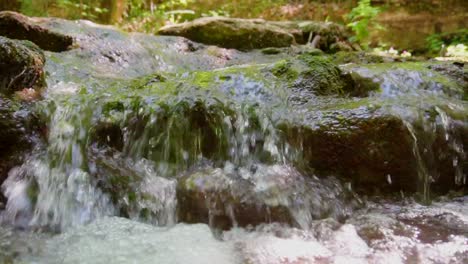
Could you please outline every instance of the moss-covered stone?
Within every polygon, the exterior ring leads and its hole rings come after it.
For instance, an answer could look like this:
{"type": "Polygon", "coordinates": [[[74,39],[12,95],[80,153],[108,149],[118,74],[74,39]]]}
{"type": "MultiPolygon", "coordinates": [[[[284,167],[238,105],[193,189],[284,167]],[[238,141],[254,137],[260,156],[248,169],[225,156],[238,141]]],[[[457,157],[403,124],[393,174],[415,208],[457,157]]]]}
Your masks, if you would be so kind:
{"type": "Polygon", "coordinates": [[[44,84],[44,70],[43,70],[45,59],[43,52],[33,43],[26,41],[11,40],[0,36],[0,91],[10,92],[27,88],[33,88],[42,87],[44,84]]]}
{"type": "Polygon", "coordinates": [[[366,52],[352,52],[340,51],[342,52],[338,52],[332,56],[333,61],[338,64],[355,63],[359,64],[378,63],[388,62],[386,58],[378,55],[366,52]]]}
{"type": "Polygon", "coordinates": [[[158,32],[160,35],[169,35],[182,36],[201,43],[220,46],[227,48],[233,48],[242,50],[246,50],[270,47],[288,47],[294,43],[294,36],[289,32],[277,26],[271,24],[263,20],[257,19],[242,19],[218,17],[210,17],[208,18],[201,18],[190,22],[162,27],[158,32]]]}
{"type": "Polygon", "coordinates": [[[322,56],[314,56],[307,54],[303,54],[299,55],[298,59],[306,64],[307,68],[299,74],[299,78],[295,83],[293,87],[297,89],[304,89],[312,91],[317,95],[341,95],[345,94],[351,84],[344,76],[341,70],[327,58],[322,56]]]}
{"type": "Polygon", "coordinates": [[[283,60],[276,62],[271,69],[271,71],[276,77],[281,78],[283,77],[290,81],[292,81],[296,80],[299,74],[293,67],[293,63],[289,60],[283,60]]]}
{"type": "MultiPolygon", "coordinates": [[[[162,35],[169,35],[182,36],[201,43],[243,50],[278,47],[288,47],[294,44],[305,44],[310,43],[316,48],[334,52],[343,50],[348,51],[356,50],[353,46],[347,42],[348,35],[344,27],[335,23],[311,21],[295,22],[289,21],[283,22],[267,21],[259,19],[247,19],[216,17],[203,18],[180,24],[166,26],[160,29],[158,33],[162,35]]],[[[262,52],[266,54],[277,53],[278,50],[272,49],[266,49],[262,52]]]]}
{"type": "Polygon", "coordinates": [[[265,54],[270,55],[274,54],[278,54],[281,53],[281,49],[269,47],[270,48],[266,48],[262,49],[262,53],[265,54]]]}
{"type": "Polygon", "coordinates": [[[0,35],[13,39],[28,40],[34,43],[42,49],[57,52],[64,51],[70,48],[73,43],[73,38],[62,34],[51,31],[34,23],[31,19],[21,14],[9,11],[0,12],[0,35]]]}

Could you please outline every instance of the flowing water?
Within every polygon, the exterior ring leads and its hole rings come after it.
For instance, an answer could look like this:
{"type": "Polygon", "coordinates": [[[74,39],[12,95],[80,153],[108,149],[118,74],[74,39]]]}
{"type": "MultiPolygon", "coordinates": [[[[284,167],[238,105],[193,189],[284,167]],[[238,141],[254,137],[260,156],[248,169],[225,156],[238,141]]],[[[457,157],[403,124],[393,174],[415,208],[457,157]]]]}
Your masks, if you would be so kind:
{"type": "MultiPolygon", "coordinates": [[[[427,204],[432,200],[431,189],[437,180],[449,182],[449,186],[466,186],[466,159],[463,133],[467,119],[466,102],[453,83],[441,83],[440,79],[410,70],[392,70],[382,74],[378,68],[348,65],[342,68],[381,82],[379,90],[364,98],[311,95],[298,80],[291,90],[269,73],[272,63],[291,57],[286,53],[265,56],[256,51],[248,53],[203,46],[178,38],[130,35],[84,21],[43,20],[42,24],[74,36],[79,44],[76,49],[61,53],[47,52],[47,89],[42,100],[33,106],[43,127],[42,138],[26,156],[23,164],[12,169],[1,187],[8,201],[1,214],[0,243],[0,261],[19,263],[189,263],[338,263],[353,261],[357,263],[460,263],[468,261],[468,210],[466,198],[442,200],[425,207],[410,199],[368,199],[354,191],[353,181],[333,174],[325,176],[307,165],[308,154],[319,148],[306,142],[303,136],[292,137],[280,126],[298,124],[309,128],[332,127],[326,134],[333,135],[360,125],[356,120],[373,120],[390,114],[401,119],[408,138],[410,156],[414,161],[418,199],[427,204]],[[442,130],[443,149],[436,147],[442,130]],[[441,160],[449,162],[449,170],[439,164],[441,160]],[[329,105],[341,106],[329,111],[329,105]]],[[[387,174],[384,181],[392,188],[399,176],[387,174]]]]}

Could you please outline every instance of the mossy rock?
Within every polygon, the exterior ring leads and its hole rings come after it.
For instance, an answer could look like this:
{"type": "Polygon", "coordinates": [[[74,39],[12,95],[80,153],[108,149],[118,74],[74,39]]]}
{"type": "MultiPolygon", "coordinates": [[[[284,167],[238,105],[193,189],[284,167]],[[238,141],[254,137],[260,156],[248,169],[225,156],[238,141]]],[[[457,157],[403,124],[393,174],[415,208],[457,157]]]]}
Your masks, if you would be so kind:
{"type": "Polygon", "coordinates": [[[294,36],[289,32],[277,26],[271,24],[266,21],[258,19],[244,19],[217,17],[209,17],[207,18],[202,18],[189,22],[166,26],[159,29],[158,34],[163,35],[167,35],[182,36],[194,41],[211,45],[215,45],[226,48],[232,48],[242,50],[247,50],[271,47],[287,47],[295,43],[294,36]]]}
{"type": "Polygon", "coordinates": [[[353,78],[344,72],[326,56],[316,56],[308,54],[303,54],[298,56],[299,61],[303,62],[308,67],[299,74],[297,79],[294,83],[293,88],[297,90],[304,90],[312,91],[316,95],[340,95],[342,96],[347,95],[363,97],[361,96],[367,96],[369,92],[375,89],[377,87],[359,87],[353,78]]]}
{"type": "MultiPolygon", "coordinates": [[[[314,42],[315,47],[323,50],[335,52],[340,50],[351,51],[355,49],[348,41],[348,34],[343,26],[329,22],[307,21],[298,22],[286,21],[282,22],[274,21],[267,21],[260,19],[248,19],[217,17],[212,17],[208,18],[202,18],[189,22],[162,27],[158,32],[161,35],[167,35],[182,36],[194,41],[211,45],[215,45],[226,48],[231,48],[243,50],[259,49],[277,47],[288,47],[294,44],[305,44],[311,42],[316,36],[318,41],[314,42]]],[[[278,51],[273,49],[265,49],[265,54],[278,51]]]]}
{"type": "Polygon", "coordinates": [[[0,35],[3,36],[14,39],[24,40],[28,40],[34,43],[42,49],[57,52],[68,50],[73,43],[73,38],[50,30],[35,24],[33,20],[21,14],[9,11],[0,12],[0,35]]]}
{"type": "Polygon", "coordinates": [[[334,62],[338,64],[342,64],[353,63],[360,64],[377,63],[390,62],[386,58],[381,56],[370,53],[364,52],[350,52],[343,51],[335,53],[332,57],[334,62]]]}
{"type": "Polygon", "coordinates": [[[0,91],[10,92],[27,88],[36,88],[44,86],[44,68],[45,58],[43,52],[34,44],[28,41],[21,41],[8,39],[0,36],[0,91]]]}

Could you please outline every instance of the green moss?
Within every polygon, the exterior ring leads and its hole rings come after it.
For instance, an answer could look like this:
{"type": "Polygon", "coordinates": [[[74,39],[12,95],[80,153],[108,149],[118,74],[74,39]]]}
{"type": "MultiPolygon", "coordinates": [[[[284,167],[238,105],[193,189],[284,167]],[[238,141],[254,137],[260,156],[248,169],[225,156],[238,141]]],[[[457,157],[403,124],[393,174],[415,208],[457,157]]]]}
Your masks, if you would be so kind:
{"type": "Polygon", "coordinates": [[[195,86],[198,86],[202,88],[206,88],[213,84],[216,80],[216,74],[215,74],[212,72],[195,72],[193,75],[193,79],[192,81],[195,86]]]}
{"type": "Polygon", "coordinates": [[[299,77],[305,80],[309,83],[313,83],[312,88],[316,94],[321,95],[340,95],[344,94],[346,86],[349,85],[343,77],[342,79],[342,72],[328,57],[324,56],[315,56],[307,54],[298,55],[298,59],[308,67],[300,73],[299,77]]]}
{"type": "Polygon", "coordinates": [[[168,79],[165,76],[159,73],[156,73],[135,79],[132,82],[131,80],[130,87],[132,87],[134,89],[141,89],[146,87],[154,83],[159,83],[164,82],[168,79]]]}
{"type": "Polygon", "coordinates": [[[364,52],[349,52],[341,51],[336,53],[331,57],[335,63],[340,64],[354,63],[359,64],[380,63],[381,63],[385,62],[384,58],[381,56],[364,52]]]}
{"type": "Polygon", "coordinates": [[[298,72],[293,68],[293,64],[291,61],[287,60],[282,60],[277,62],[276,62],[271,69],[271,71],[276,77],[280,78],[284,78],[288,80],[288,81],[292,81],[296,79],[298,76],[298,72]]]}
{"type": "Polygon", "coordinates": [[[131,191],[128,193],[128,201],[131,203],[133,203],[137,201],[137,197],[135,192],[131,191]]]}
{"type": "Polygon", "coordinates": [[[27,189],[27,195],[31,202],[34,204],[36,203],[38,194],[39,194],[39,187],[36,181],[34,180],[32,180],[29,185],[27,189]]]}
{"type": "Polygon", "coordinates": [[[106,103],[103,108],[103,112],[106,113],[108,113],[112,111],[116,111],[120,112],[124,111],[124,106],[122,102],[118,101],[112,101],[107,103],[106,103]]]}
{"type": "Polygon", "coordinates": [[[269,48],[265,48],[260,51],[264,54],[268,55],[272,55],[281,53],[281,49],[270,47],[269,48]]]}

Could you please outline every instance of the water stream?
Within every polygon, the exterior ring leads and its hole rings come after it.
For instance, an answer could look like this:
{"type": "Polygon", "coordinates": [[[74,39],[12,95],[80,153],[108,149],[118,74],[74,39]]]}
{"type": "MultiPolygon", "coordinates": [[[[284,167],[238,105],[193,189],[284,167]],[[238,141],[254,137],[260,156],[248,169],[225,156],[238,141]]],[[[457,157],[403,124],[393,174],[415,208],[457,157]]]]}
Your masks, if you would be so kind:
{"type": "MultiPolygon", "coordinates": [[[[402,133],[401,144],[406,144],[415,167],[416,198],[428,205],[433,200],[431,189],[437,180],[449,182],[449,186],[466,186],[466,158],[461,127],[466,129],[466,103],[458,95],[452,83],[442,84],[410,70],[388,71],[386,75],[370,67],[352,69],[367,78],[382,82],[380,90],[362,98],[319,96],[305,92],[298,81],[292,90],[269,73],[274,62],[289,58],[290,54],[264,55],[258,52],[245,53],[211,47],[187,52],[188,41],[179,38],[130,35],[84,21],[57,21],[42,23],[75,36],[81,47],[62,53],[47,52],[47,90],[42,101],[35,104],[34,109],[44,127],[43,137],[26,157],[23,164],[12,169],[1,187],[8,201],[0,216],[0,261],[10,263],[133,263],[340,263],[351,260],[357,263],[460,263],[468,261],[468,210],[466,198],[442,199],[425,208],[410,198],[371,199],[354,191],[354,178],[340,179],[341,170],[325,173],[316,154],[319,146],[309,144],[307,132],[296,137],[280,125],[298,125],[312,130],[329,125],[331,130],[319,135],[329,135],[335,142],[367,121],[395,115],[402,133]],[[318,160],[316,170],[306,160],[318,160]],[[425,97],[427,105],[412,100],[425,97]],[[449,170],[440,165],[449,160],[449,170]],[[443,144],[437,144],[441,130],[443,144]],[[327,109],[331,104],[340,106],[334,109],[327,109]]],[[[362,150],[362,159],[378,154],[378,142],[371,142],[369,153],[362,150]]],[[[384,174],[383,182],[392,188],[401,176],[384,174]]],[[[349,167],[349,175],[355,174],[356,167],[349,167]]]]}

